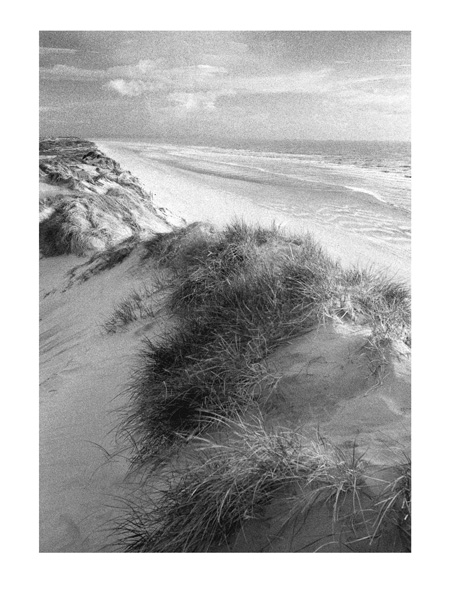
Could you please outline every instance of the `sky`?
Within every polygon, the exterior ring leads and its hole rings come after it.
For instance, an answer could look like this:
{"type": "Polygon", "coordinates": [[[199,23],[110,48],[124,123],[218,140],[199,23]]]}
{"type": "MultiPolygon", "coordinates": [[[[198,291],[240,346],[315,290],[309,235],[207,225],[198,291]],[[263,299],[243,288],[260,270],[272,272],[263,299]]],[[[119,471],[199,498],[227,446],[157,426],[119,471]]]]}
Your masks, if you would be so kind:
{"type": "Polygon", "coordinates": [[[218,142],[222,140],[302,140],[309,139],[410,141],[411,36],[409,32],[399,31],[186,31],[40,31],[40,136],[76,136],[92,138],[142,138],[173,142],[218,142]]]}

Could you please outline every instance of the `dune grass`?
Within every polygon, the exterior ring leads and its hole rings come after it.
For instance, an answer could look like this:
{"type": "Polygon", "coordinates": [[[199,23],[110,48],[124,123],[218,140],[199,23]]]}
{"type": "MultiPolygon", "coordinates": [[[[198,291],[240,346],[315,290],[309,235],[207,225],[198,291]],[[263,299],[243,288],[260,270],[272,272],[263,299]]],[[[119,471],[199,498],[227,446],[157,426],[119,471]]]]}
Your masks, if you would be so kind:
{"type": "Polygon", "coordinates": [[[103,328],[108,334],[112,334],[122,329],[132,322],[150,317],[154,317],[154,311],[152,305],[152,298],[154,294],[153,290],[143,283],[140,288],[135,289],[122,301],[115,307],[112,314],[103,324],[103,328]]]}
{"type": "Polygon", "coordinates": [[[161,229],[162,221],[156,214],[155,210],[151,204],[142,201],[140,197],[134,197],[126,190],[122,190],[117,198],[107,193],[103,195],[92,193],[78,192],[57,198],[52,206],[52,211],[48,211],[48,216],[40,222],[39,228],[40,236],[40,250],[45,257],[70,253],[81,256],[92,250],[103,250],[111,247],[129,237],[147,235],[155,230],[161,229]]]}
{"type": "Polygon", "coordinates": [[[411,519],[412,515],[411,508],[411,462],[408,457],[404,462],[396,465],[396,475],[392,481],[386,486],[376,502],[376,510],[377,514],[374,533],[382,533],[385,527],[393,526],[398,529],[403,543],[407,552],[411,552],[411,519]]]}
{"type": "Polygon", "coordinates": [[[365,462],[353,452],[345,453],[320,438],[315,442],[305,438],[296,430],[286,429],[266,430],[260,419],[250,423],[241,420],[221,422],[228,427],[227,441],[221,444],[205,439],[197,444],[188,464],[179,473],[172,470],[164,476],[163,484],[150,500],[145,486],[141,497],[123,503],[124,514],[114,522],[115,549],[128,552],[200,552],[233,550],[238,533],[245,532],[247,522],[264,517],[264,509],[277,498],[289,497],[289,507],[278,529],[279,535],[288,529],[294,546],[311,509],[324,506],[331,521],[331,534],[325,538],[316,537],[314,544],[317,548],[332,543],[350,549],[357,542],[365,542],[368,550],[386,531],[400,525],[402,530],[403,507],[397,495],[402,492],[398,483],[388,487],[381,498],[370,495],[364,479],[365,462]]]}
{"type": "Polygon", "coordinates": [[[127,171],[123,171],[117,163],[100,152],[93,143],[74,138],[42,139],[40,145],[40,228],[40,251],[45,257],[71,253],[82,256],[91,251],[108,249],[128,237],[169,229],[162,214],[154,207],[152,195],[145,192],[138,180],[127,171]]]}
{"type": "Polygon", "coordinates": [[[410,344],[410,302],[408,289],[371,270],[343,269],[339,263],[329,258],[310,236],[288,237],[274,227],[266,229],[236,222],[220,231],[198,224],[146,241],[144,259],[154,259],[167,275],[158,290],[166,289],[169,312],[176,316],[178,325],[155,342],[145,338],[127,393],[130,400],[120,432],[131,440],[131,467],[144,475],[141,492],[123,503],[123,515],[113,523],[117,549],[122,551],[189,552],[234,550],[249,521],[263,517],[274,500],[289,497],[289,507],[277,531],[280,537],[288,529],[294,546],[310,511],[322,505],[330,515],[332,524],[327,535],[312,542],[318,551],[331,544],[341,550],[372,551],[381,541],[388,552],[392,538],[406,551],[410,550],[410,465],[400,464],[397,477],[383,487],[381,494],[373,495],[366,483],[366,462],[354,451],[339,450],[321,438],[315,443],[291,429],[266,430],[263,421],[270,403],[277,399],[277,377],[268,365],[268,359],[277,347],[332,320],[353,322],[373,330],[367,346],[372,360],[374,353],[380,363],[397,343],[410,344]],[[255,423],[249,423],[254,412],[263,414],[255,423]]]}
{"type": "Polygon", "coordinates": [[[95,275],[109,270],[122,263],[132,252],[140,242],[139,237],[132,235],[121,242],[105,250],[95,251],[91,257],[84,263],[69,270],[68,275],[69,280],[68,285],[68,289],[77,282],[81,283],[85,282],[95,275]]]}
{"type": "Polygon", "coordinates": [[[199,434],[211,425],[211,417],[227,417],[267,403],[275,393],[277,379],[267,366],[267,358],[279,346],[333,319],[354,321],[372,327],[368,349],[381,363],[394,340],[409,339],[409,293],[403,286],[370,271],[346,270],[326,255],[310,236],[296,237],[284,236],[276,227],[266,228],[234,222],[221,232],[198,224],[164,235],[159,235],[146,244],[146,255],[171,271],[168,303],[170,311],[177,316],[180,323],[176,330],[166,334],[157,342],[145,341],[128,390],[129,406],[121,430],[133,438],[133,463],[137,465],[147,462],[185,437],[199,434]]]}

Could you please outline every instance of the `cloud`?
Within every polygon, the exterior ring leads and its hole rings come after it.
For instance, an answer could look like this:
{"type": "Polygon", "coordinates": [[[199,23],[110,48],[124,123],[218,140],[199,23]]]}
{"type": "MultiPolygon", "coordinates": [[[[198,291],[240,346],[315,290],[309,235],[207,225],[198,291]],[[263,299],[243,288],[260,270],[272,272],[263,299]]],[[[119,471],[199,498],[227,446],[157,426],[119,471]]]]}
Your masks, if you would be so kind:
{"type": "Polygon", "coordinates": [[[323,93],[330,88],[329,77],[330,69],[309,70],[262,76],[238,76],[230,74],[226,67],[207,64],[198,64],[189,66],[166,69],[155,66],[144,73],[138,79],[127,79],[123,77],[111,80],[105,86],[120,95],[134,97],[141,96],[154,97],[148,103],[149,109],[154,113],[156,97],[160,109],[175,116],[182,116],[188,114],[213,114],[219,110],[218,100],[223,97],[254,94],[323,93]]]}
{"type": "Polygon", "coordinates": [[[205,64],[201,64],[191,66],[166,69],[156,69],[146,75],[145,79],[148,91],[166,91],[169,93],[180,91],[191,92],[215,90],[221,87],[222,82],[227,74],[227,70],[223,67],[212,66],[205,64]]]}
{"type": "Polygon", "coordinates": [[[50,68],[40,68],[40,76],[45,79],[81,81],[92,80],[92,81],[106,78],[108,76],[105,71],[94,69],[83,69],[69,65],[57,64],[50,68]]]}
{"type": "Polygon", "coordinates": [[[140,80],[133,80],[127,81],[123,79],[116,79],[108,82],[106,85],[120,94],[120,95],[134,97],[141,95],[145,92],[146,86],[144,82],[140,80]]]}
{"type": "MultiPolygon", "coordinates": [[[[226,68],[205,64],[194,66],[162,69],[153,64],[151,68],[142,68],[143,78],[135,79],[114,79],[106,85],[120,95],[134,97],[159,93],[161,101],[166,101],[166,109],[178,116],[189,113],[214,113],[217,109],[217,99],[227,96],[250,95],[303,94],[316,95],[345,105],[358,107],[365,106],[386,110],[390,108],[407,109],[408,95],[405,89],[406,77],[400,75],[394,76],[371,76],[345,79],[337,78],[332,68],[295,71],[286,73],[260,76],[241,76],[230,75],[226,68]]],[[[136,72],[135,68],[128,72],[136,72]]]]}
{"type": "Polygon", "coordinates": [[[38,52],[42,55],[59,54],[72,54],[77,52],[77,50],[75,49],[68,48],[46,47],[40,47],[38,52]]]}
{"type": "Polygon", "coordinates": [[[40,68],[40,76],[45,79],[61,80],[84,81],[88,80],[95,81],[100,81],[113,78],[140,78],[147,75],[157,68],[157,61],[152,60],[142,59],[137,64],[111,67],[104,69],[86,69],[68,65],[58,64],[50,68],[40,68]]]}
{"type": "Polygon", "coordinates": [[[164,67],[162,60],[142,59],[134,64],[115,66],[103,69],[86,69],[68,65],[58,64],[50,68],[41,68],[41,76],[47,79],[62,80],[102,82],[104,87],[121,96],[134,98],[142,96],[157,98],[157,104],[177,114],[200,112],[211,113],[217,110],[217,100],[225,96],[293,94],[302,95],[315,95],[350,106],[372,106],[387,110],[391,107],[403,110],[408,109],[409,96],[407,87],[408,75],[378,75],[343,78],[332,68],[293,70],[288,72],[258,75],[252,74],[248,75],[236,74],[223,66],[206,62],[188,66],[164,67]]]}
{"type": "Polygon", "coordinates": [[[154,68],[147,70],[139,79],[127,81],[123,78],[109,82],[108,87],[123,95],[140,95],[145,93],[166,92],[169,100],[172,104],[184,106],[189,110],[202,108],[210,111],[219,96],[234,95],[239,93],[250,94],[311,93],[321,93],[329,89],[328,77],[331,71],[327,69],[312,71],[301,71],[269,76],[232,76],[226,68],[207,64],[200,64],[193,66],[168,69],[154,68]]]}
{"type": "Polygon", "coordinates": [[[355,106],[368,107],[382,109],[384,110],[397,109],[397,111],[409,111],[410,97],[408,93],[391,93],[381,92],[377,90],[366,91],[360,90],[348,90],[341,93],[337,96],[347,104],[355,106]]]}
{"type": "Polygon", "coordinates": [[[127,65],[123,66],[111,67],[104,72],[109,76],[113,75],[127,77],[131,78],[136,77],[141,77],[146,75],[154,71],[157,67],[159,61],[148,59],[141,59],[137,64],[133,65],[127,65]]]}
{"type": "Polygon", "coordinates": [[[138,96],[148,93],[162,92],[167,94],[169,101],[178,105],[201,106],[207,110],[211,110],[210,96],[200,94],[214,93],[216,97],[238,93],[251,94],[312,93],[323,93],[329,89],[329,76],[332,69],[304,70],[278,74],[258,76],[252,75],[248,76],[231,74],[227,68],[214,64],[202,63],[193,65],[164,68],[159,60],[141,59],[137,64],[110,67],[106,69],[86,69],[68,65],[58,64],[50,68],[41,68],[40,73],[43,79],[82,81],[106,81],[106,87],[123,96],[138,96]],[[191,94],[191,96],[173,95],[171,94],[191,94]]]}
{"type": "MultiPolygon", "coordinates": [[[[128,95],[137,96],[146,93],[163,92],[170,96],[174,94],[186,94],[172,97],[179,98],[188,98],[187,93],[196,98],[195,94],[206,93],[210,91],[214,91],[219,94],[228,94],[229,90],[225,89],[221,91],[221,82],[227,73],[226,68],[202,64],[193,66],[164,69],[159,68],[150,61],[141,61],[138,65],[131,67],[114,68],[108,69],[107,75],[117,71],[123,74],[120,78],[110,80],[106,86],[122,95],[128,95]],[[134,78],[137,73],[140,77],[134,78]]],[[[176,99],[175,103],[190,103],[189,99],[183,100],[176,99]]],[[[207,106],[208,100],[199,104],[207,106]]]]}
{"type": "Polygon", "coordinates": [[[216,94],[209,92],[192,93],[186,92],[176,92],[168,95],[169,102],[186,112],[190,112],[200,110],[212,111],[215,110],[215,106],[216,94]]]}
{"type": "Polygon", "coordinates": [[[216,110],[216,100],[220,97],[228,95],[235,95],[235,92],[231,90],[224,90],[220,92],[206,91],[208,92],[198,92],[194,93],[190,92],[175,92],[168,95],[169,102],[176,108],[176,112],[179,113],[203,111],[208,112],[212,112],[216,110]]]}
{"type": "Polygon", "coordinates": [[[351,76],[342,77],[337,71],[324,83],[323,90],[320,94],[320,103],[326,108],[329,115],[334,111],[348,110],[350,115],[368,109],[374,113],[397,114],[407,113],[410,109],[410,76],[404,73],[386,74],[382,75],[378,74],[362,76],[351,76]]]}
{"type": "Polygon", "coordinates": [[[231,88],[247,93],[260,94],[300,93],[322,93],[328,90],[330,86],[329,77],[331,73],[331,69],[321,69],[310,71],[297,71],[276,75],[254,77],[237,77],[230,81],[231,88]]]}

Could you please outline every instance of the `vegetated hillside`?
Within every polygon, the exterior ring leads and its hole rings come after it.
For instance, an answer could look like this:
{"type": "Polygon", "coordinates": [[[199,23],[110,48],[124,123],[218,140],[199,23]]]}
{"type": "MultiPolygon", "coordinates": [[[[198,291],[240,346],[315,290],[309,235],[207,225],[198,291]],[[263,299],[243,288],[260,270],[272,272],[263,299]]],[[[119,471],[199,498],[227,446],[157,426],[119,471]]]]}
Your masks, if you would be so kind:
{"type": "Polygon", "coordinates": [[[376,272],[341,268],[308,236],[285,236],[279,231],[235,222],[220,231],[198,223],[146,241],[141,263],[164,269],[165,277],[153,291],[145,286],[126,297],[103,324],[107,334],[125,331],[134,321],[158,322],[158,304],[163,293],[166,307],[163,318],[172,317],[172,326],[155,337],[146,336],[127,391],[130,402],[120,431],[130,443],[132,468],[143,475],[141,492],[133,496],[115,526],[119,550],[168,552],[227,551],[408,551],[410,543],[409,385],[410,305],[408,289],[376,272]]]}
{"type": "Polygon", "coordinates": [[[91,253],[87,258],[63,257],[53,262],[67,262],[65,274],[41,293],[42,333],[47,353],[48,407],[53,399],[64,415],[64,404],[93,403],[77,389],[91,388],[101,410],[87,416],[88,421],[102,420],[102,402],[111,390],[97,374],[101,366],[108,369],[107,382],[113,381],[124,404],[118,429],[118,454],[128,461],[132,481],[129,496],[120,499],[119,516],[109,521],[110,539],[105,538],[105,549],[142,552],[267,551],[397,552],[410,550],[411,518],[410,456],[410,289],[376,271],[341,267],[308,235],[288,235],[277,229],[232,222],[222,230],[203,223],[174,227],[134,177],[87,142],[68,138],[41,141],[41,251],[44,256],[91,253]],[[117,383],[117,372],[123,371],[125,354],[140,337],[141,346],[130,375],[117,383]],[[83,360],[88,345],[90,371],[83,360]],[[54,359],[68,360],[62,371],[54,359]],[[89,321],[84,323],[86,306],[90,306],[89,321]]]}
{"type": "Polygon", "coordinates": [[[170,231],[174,224],[181,224],[182,220],[176,217],[166,210],[155,206],[152,195],[144,190],[137,179],[130,172],[122,170],[119,164],[99,151],[94,143],[73,137],[44,139],[40,141],[39,171],[40,183],[40,250],[43,256],[60,255],[66,253],[82,255],[91,250],[106,249],[127,238],[146,236],[150,233],[170,231]]]}

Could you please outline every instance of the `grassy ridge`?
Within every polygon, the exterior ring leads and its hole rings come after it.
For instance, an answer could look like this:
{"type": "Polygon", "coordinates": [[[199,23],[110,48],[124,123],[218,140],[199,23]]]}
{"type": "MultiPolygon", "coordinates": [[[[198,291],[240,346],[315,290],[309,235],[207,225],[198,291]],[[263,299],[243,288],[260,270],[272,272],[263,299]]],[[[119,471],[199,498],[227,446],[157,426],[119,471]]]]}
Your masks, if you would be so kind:
{"type": "MultiPolygon", "coordinates": [[[[151,501],[144,490],[142,501],[126,503],[124,516],[116,524],[121,551],[207,551],[230,545],[247,520],[257,517],[280,492],[294,496],[295,513],[304,515],[316,501],[334,505],[333,522],[358,532],[358,541],[365,542],[368,551],[388,529],[399,528],[407,551],[410,531],[410,468],[402,465],[395,480],[379,496],[372,497],[365,487],[363,462],[324,443],[306,442],[295,430],[267,432],[263,423],[248,425],[249,412],[264,412],[270,402],[277,400],[277,376],[269,369],[267,359],[277,347],[332,320],[368,326],[372,332],[367,344],[367,357],[376,364],[373,375],[379,375],[388,354],[394,353],[398,343],[410,343],[410,295],[407,288],[371,271],[344,268],[328,257],[310,236],[294,237],[283,235],[276,227],[262,228],[235,222],[221,231],[197,224],[166,234],[162,234],[145,243],[144,260],[152,259],[167,272],[161,288],[168,294],[169,311],[177,318],[178,326],[155,341],[145,340],[127,392],[130,401],[120,432],[132,441],[132,465],[149,474],[189,440],[194,452],[176,475],[172,468],[157,498],[151,501]],[[224,420],[231,431],[224,444],[206,440],[205,431],[223,429],[224,420]],[[353,507],[342,516],[339,505],[349,496],[353,507]]],[[[127,309],[137,319],[143,297],[132,295],[112,315],[106,326],[115,327],[119,321],[128,321],[127,309]]],[[[148,292],[144,294],[144,309],[151,311],[148,292]]],[[[342,547],[349,540],[345,532],[342,547]]]]}
{"type": "Polygon", "coordinates": [[[252,228],[242,223],[234,223],[220,232],[197,227],[160,236],[147,244],[147,254],[171,269],[169,308],[179,318],[180,326],[157,342],[146,340],[129,389],[130,409],[123,428],[135,438],[136,464],[146,460],[166,447],[170,447],[184,434],[199,433],[209,425],[211,416],[227,417],[266,399],[277,382],[267,368],[266,359],[276,348],[290,339],[305,333],[332,318],[357,322],[371,327],[370,349],[375,363],[382,365],[384,352],[392,349],[393,342],[399,340],[409,342],[409,295],[407,289],[382,277],[366,271],[346,270],[328,257],[310,237],[289,238],[282,235],[275,229],[252,228]]]}
{"type": "Polygon", "coordinates": [[[41,253],[45,257],[69,253],[83,255],[90,251],[108,249],[127,238],[139,237],[145,234],[170,230],[167,213],[154,207],[152,194],[145,191],[136,178],[127,171],[122,170],[119,164],[99,151],[93,143],[75,138],[44,139],[40,143],[40,219],[39,232],[41,253]]]}
{"type": "Polygon", "coordinates": [[[124,193],[120,199],[106,196],[75,194],[71,196],[61,196],[53,201],[52,210],[47,217],[40,224],[40,248],[43,255],[48,256],[70,253],[83,256],[87,251],[112,247],[116,243],[134,235],[138,236],[144,232],[146,221],[151,220],[150,215],[137,201],[131,203],[131,197],[124,193]]]}

